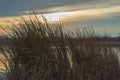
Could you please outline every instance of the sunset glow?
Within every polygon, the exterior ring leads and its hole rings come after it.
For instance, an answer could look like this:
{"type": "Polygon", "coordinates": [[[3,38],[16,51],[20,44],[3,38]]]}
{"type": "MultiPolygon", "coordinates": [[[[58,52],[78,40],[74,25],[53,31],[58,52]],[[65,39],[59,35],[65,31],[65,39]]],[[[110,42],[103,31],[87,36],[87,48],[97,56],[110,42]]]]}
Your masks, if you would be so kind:
{"type": "MultiPolygon", "coordinates": [[[[88,20],[92,20],[90,21],[94,20],[92,21],[100,20],[106,17],[107,19],[107,17],[111,17],[115,15],[120,13],[120,6],[118,5],[114,6],[112,6],[100,8],[93,8],[81,10],[61,11],[42,14],[37,14],[38,19],[41,20],[42,20],[43,16],[42,18],[43,15],[45,19],[46,17],[46,20],[52,23],[56,23],[60,21],[63,21],[64,23],[68,22],[71,23],[76,22],[76,21],[80,23],[82,22],[86,22],[88,20]]],[[[33,17],[35,16],[31,14],[29,15],[14,16],[12,17],[4,17],[0,18],[0,25],[6,25],[6,22],[14,22],[14,24],[16,24],[20,22],[21,22],[21,16],[25,18],[27,20],[29,20],[29,16],[33,17]]],[[[103,28],[102,26],[96,29],[96,30],[100,31],[100,30],[102,31],[104,31],[102,30],[107,28],[103,28]]],[[[115,31],[120,29],[116,23],[116,27],[117,27],[115,31]]],[[[105,27],[108,27],[110,23],[109,22],[108,26],[105,27]]],[[[29,13],[29,11],[26,12],[29,13]]],[[[117,16],[119,16],[118,14],[117,16]]],[[[99,26],[98,24],[97,26],[99,26]]],[[[110,26],[112,26],[111,24],[110,26]]],[[[1,29],[0,31],[1,33],[1,29]]],[[[110,31],[112,31],[111,29],[110,31]]],[[[119,32],[118,30],[117,32],[119,32]]]]}
{"type": "MultiPolygon", "coordinates": [[[[43,18],[39,16],[43,15],[49,22],[56,22],[61,20],[64,21],[69,21],[73,20],[71,21],[78,20],[78,19],[85,20],[83,19],[87,17],[89,19],[99,18],[100,16],[100,18],[105,16],[108,15],[116,13],[120,13],[120,6],[113,6],[111,7],[107,7],[99,9],[100,8],[96,9],[92,9],[80,10],[72,11],[64,12],[66,11],[62,12],[49,13],[45,14],[37,14],[37,15],[39,19],[43,18]]],[[[16,21],[16,18],[19,22],[20,17],[18,16],[14,17],[6,17],[0,18],[0,23],[5,24],[2,22],[7,22],[5,21],[10,20],[12,23],[12,21],[16,21]]],[[[21,15],[24,17],[26,18],[24,19],[28,19],[30,18],[26,15],[21,15]]],[[[29,15],[32,16],[34,15],[29,15]]]]}
{"type": "Polygon", "coordinates": [[[46,14],[42,15],[50,22],[53,22],[56,21],[54,22],[59,21],[64,18],[64,16],[68,13],[64,12],[58,12],[56,13],[46,14]]]}
{"type": "Polygon", "coordinates": [[[87,19],[91,19],[104,17],[110,15],[110,14],[119,13],[120,11],[120,6],[112,6],[114,7],[110,7],[99,9],[95,9],[81,10],[74,11],[64,12],[58,12],[54,13],[44,14],[43,15],[48,21],[52,22],[61,21],[59,20],[66,21],[72,21],[77,20],[81,18],[81,20],[85,20],[83,19],[87,17],[87,19]]]}

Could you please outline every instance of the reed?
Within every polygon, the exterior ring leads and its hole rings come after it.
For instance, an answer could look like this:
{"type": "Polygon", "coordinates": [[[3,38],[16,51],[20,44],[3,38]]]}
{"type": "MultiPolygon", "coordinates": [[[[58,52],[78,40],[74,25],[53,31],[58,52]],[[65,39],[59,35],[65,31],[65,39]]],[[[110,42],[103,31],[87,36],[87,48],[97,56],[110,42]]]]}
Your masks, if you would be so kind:
{"type": "Polygon", "coordinates": [[[35,14],[35,16],[32,20],[31,17],[29,21],[28,21],[23,18],[22,17],[23,22],[16,26],[17,25],[15,25],[8,30],[12,32],[6,37],[7,42],[7,46],[4,48],[2,48],[2,55],[6,58],[7,62],[1,61],[4,65],[6,69],[5,73],[7,80],[119,80],[120,78],[120,68],[117,55],[111,47],[101,46],[100,46],[99,42],[96,42],[94,38],[95,34],[93,31],[86,29],[82,29],[84,30],[74,33],[70,33],[69,31],[65,30],[64,31],[64,26],[61,22],[56,24],[48,22],[43,16],[43,18],[44,22],[39,21],[39,20],[35,14]]]}

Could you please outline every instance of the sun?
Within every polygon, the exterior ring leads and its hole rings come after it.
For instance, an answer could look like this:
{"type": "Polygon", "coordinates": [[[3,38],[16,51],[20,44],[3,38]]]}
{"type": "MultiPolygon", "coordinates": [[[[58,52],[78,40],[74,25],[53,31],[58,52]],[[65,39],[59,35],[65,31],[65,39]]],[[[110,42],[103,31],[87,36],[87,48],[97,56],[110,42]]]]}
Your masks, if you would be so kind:
{"type": "Polygon", "coordinates": [[[78,11],[72,11],[68,12],[59,12],[53,13],[43,14],[44,18],[46,18],[49,22],[53,22],[64,21],[69,21],[71,17],[72,18],[73,18],[77,16],[80,12],[78,11]]]}
{"type": "Polygon", "coordinates": [[[77,15],[79,13],[72,11],[70,12],[59,12],[53,13],[43,14],[44,17],[50,22],[56,22],[61,21],[65,21],[71,17],[73,17],[77,15]]]}
{"type": "Polygon", "coordinates": [[[50,22],[56,22],[62,20],[63,20],[63,19],[66,14],[65,12],[55,12],[57,13],[44,14],[43,16],[50,22]]]}

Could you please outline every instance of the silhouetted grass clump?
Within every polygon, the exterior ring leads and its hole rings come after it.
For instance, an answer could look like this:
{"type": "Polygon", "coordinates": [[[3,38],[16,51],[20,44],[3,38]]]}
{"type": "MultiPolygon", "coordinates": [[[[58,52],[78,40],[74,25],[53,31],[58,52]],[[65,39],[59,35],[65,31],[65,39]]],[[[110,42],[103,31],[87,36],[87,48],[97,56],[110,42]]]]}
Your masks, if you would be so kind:
{"type": "Polygon", "coordinates": [[[43,17],[44,21],[44,22],[39,21],[36,15],[35,14],[35,18],[28,21],[23,18],[23,23],[20,23],[20,24],[9,29],[11,32],[7,37],[8,46],[2,49],[2,53],[6,59],[7,63],[2,62],[4,65],[6,69],[6,76],[8,80],[120,80],[120,68],[117,55],[111,47],[100,46],[99,42],[95,42],[94,38],[92,38],[96,35],[92,32],[86,29],[83,30],[75,33],[70,33],[69,31],[65,30],[64,29],[64,25],[61,23],[55,23],[57,24],[50,23],[45,19],[43,17]]]}

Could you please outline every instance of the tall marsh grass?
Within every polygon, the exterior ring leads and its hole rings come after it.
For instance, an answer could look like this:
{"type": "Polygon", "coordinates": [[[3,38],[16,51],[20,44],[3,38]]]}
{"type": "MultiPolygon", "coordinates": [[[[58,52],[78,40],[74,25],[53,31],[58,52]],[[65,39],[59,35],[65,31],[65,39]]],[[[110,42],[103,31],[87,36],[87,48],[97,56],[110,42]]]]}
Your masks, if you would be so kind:
{"type": "Polygon", "coordinates": [[[120,66],[118,61],[118,57],[117,55],[111,47],[101,46],[100,47],[99,42],[95,42],[94,38],[92,38],[96,35],[92,32],[86,29],[84,29],[81,31],[75,33],[71,33],[68,31],[64,29],[64,25],[60,22],[61,23],[55,24],[51,23],[44,19],[44,22],[39,21],[36,15],[35,16],[32,20],[31,17],[29,21],[28,21],[23,18],[22,17],[23,22],[16,26],[15,25],[8,29],[11,31],[6,38],[7,42],[7,46],[4,48],[2,48],[2,55],[6,58],[7,62],[1,61],[6,69],[4,72],[6,76],[7,80],[120,80],[120,66]],[[75,35],[76,37],[73,36],[75,35]]]}

